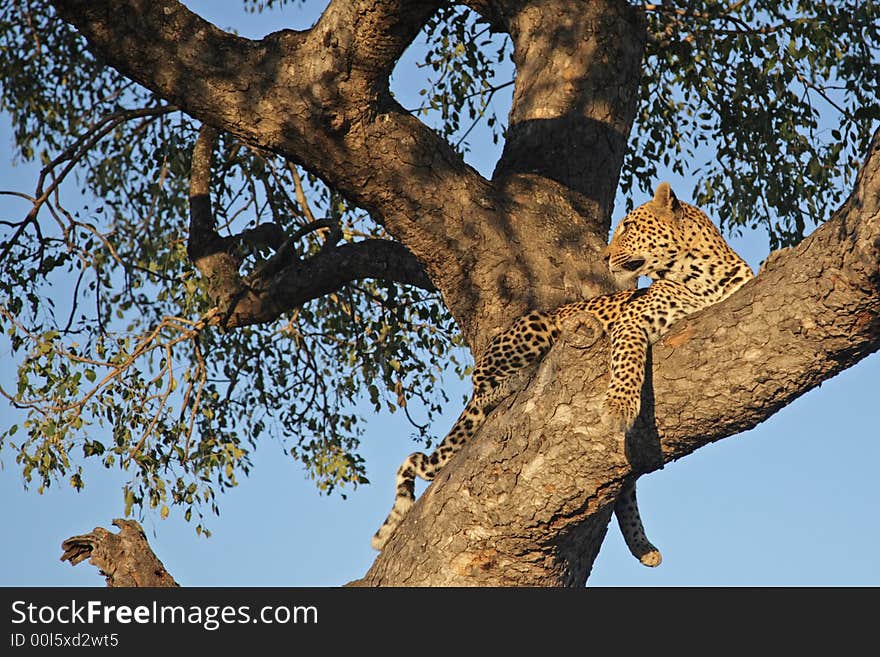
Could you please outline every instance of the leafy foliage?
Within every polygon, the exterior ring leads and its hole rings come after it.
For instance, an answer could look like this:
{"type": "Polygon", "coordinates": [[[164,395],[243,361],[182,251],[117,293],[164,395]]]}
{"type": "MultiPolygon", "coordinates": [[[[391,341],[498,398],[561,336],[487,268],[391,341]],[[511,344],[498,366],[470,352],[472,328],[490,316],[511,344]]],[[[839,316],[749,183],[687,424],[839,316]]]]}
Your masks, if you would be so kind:
{"type": "MultiPolygon", "coordinates": [[[[82,40],[56,20],[47,3],[0,1],[3,86],[0,107],[14,118],[19,158],[38,159],[45,165],[36,193],[24,195],[34,206],[23,220],[3,217],[0,324],[19,363],[16,388],[4,392],[25,418],[0,436],[13,451],[27,481],[38,480],[41,489],[61,477],[82,488],[84,458],[98,458],[107,467],[122,467],[133,475],[124,493],[126,509],[183,507],[186,519],[208,507],[216,512],[216,495],[249,469],[251,451],[264,438],[275,437],[306,467],[319,489],[327,492],[366,481],[363,459],[357,454],[363,413],[403,410],[421,437],[446,398],[440,380],[450,363],[457,368],[458,333],[436,294],[368,280],[300,308],[275,324],[223,333],[208,325],[211,304],[186,254],[190,157],[198,128],[191,120],[100,64],[84,49],[82,40]],[[85,198],[100,198],[99,207],[69,207],[58,190],[73,179],[74,173],[85,198]]],[[[322,215],[339,223],[343,241],[385,236],[379,225],[336,193],[280,159],[230,140],[221,144],[215,166],[214,207],[221,233],[232,234],[271,221],[293,233],[322,215]]],[[[307,232],[297,247],[300,257],[316,253],[323,244],[322,232],[307,232]]],[[[255,267],[267,254],[249,253],[244,266],[255,267]]]]}

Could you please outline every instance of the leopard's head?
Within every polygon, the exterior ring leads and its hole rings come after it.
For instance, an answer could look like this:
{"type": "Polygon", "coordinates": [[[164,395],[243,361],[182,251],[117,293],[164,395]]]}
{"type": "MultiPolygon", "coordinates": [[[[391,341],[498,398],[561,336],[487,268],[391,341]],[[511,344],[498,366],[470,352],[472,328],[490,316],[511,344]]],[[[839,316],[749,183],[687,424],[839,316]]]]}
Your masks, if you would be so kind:
{"type": "Polygon", "coordinates": [[[620,221],[608,246],[604,251],[611,273],[620,280],[634,280],[641,276],[661,279],[686,247],[682,229],[683,205],[676,197],[668,183],[663,182],[658,185],[652,200],[636,208],[620,221]]]}

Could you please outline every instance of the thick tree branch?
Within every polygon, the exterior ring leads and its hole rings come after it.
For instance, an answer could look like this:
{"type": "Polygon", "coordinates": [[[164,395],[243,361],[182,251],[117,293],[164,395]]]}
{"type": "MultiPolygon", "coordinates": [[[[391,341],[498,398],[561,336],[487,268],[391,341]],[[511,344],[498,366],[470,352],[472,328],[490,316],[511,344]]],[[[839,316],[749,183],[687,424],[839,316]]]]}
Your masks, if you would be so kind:
{"type": "MultiPolygon", "coordinates": [[[[543,168],[536,173],[516,166],[503,167],[509,174],[494,186],[465,164],[449,144],[408,113],[390,96],[386,76],[391,64],[437,5],[429,2],[333,2],[313,29],[304,32],[282,31],[254,41],[227,34],[193,14],[175,0],[51,0],[61,16],[76,26],[108,63],[202,121],[302,165],[367,210],[421,262],[472,346],[478,351],[492,335],[529,307],[545,308],[612,289],[599,256],[608,222],[607,190],[616,187],[616,139],[596,138],[605,128],[589,134],[589,160],[603,163],[589,170],[598,177],[591,183],[581,176],[573,190],[553,181],[563,178],[543,168]],[[530,242],[529,253],[511,258],[510,245],[530,242]]],[[[634,109],[625,102],[606,105],[607,115],[590,115],[589,121],[606,121],[612,134],[628,131],[634,109]]],[[[596,50],[595,40],[573,41],[570,45],[578,64],[569,70],[571,85],[580,88],[579,77],[592,71],[585,63],[596,50]]],[[[518,153],[544,151],[547,135],[532,130],[531,138],[517,137],[518,153]]],[[[619,81],[622,98],[638,85],[635,79],[619,81]]],[[[517,103],[520,111],[543,96],[532,92],[517,103]]],[[[617,36],[631,45],[639,43],[642,36],[622,33],[617,36]]],[[[578,141],[587,133],[572,131],[570,138],[578,141]]],[[[584,93],[575,93],[575,105],[584,101],[584,93]]]]}
{"type": "Polygon", "coordinates": [[[403,3],[333,2],[315,27],[307,32],[282,31],[255,42],[225,33],[172,0],[53,0],[60,15],[74,24],[111,65],[164,97],[179,99],[179,108],[250,143],[295,160],[370,211],[427,266],[433,280],[440,275],[453,289],[462,284],[463,247],[451,248],[462,228],[448,225],[451,208],[461,221],[462,212],[452,201],[464,194],[467,205],[489,204],[487,183],[461,160],[446,142],[403,110],[387,93],[387,79],[381,79],[392,61],[410,41],[433,9],[431,3],[416,3],[416,12],[403,3]],[[371,45],[368,50],[358,39],[371,45]]]}
{"type": "MultiPolygon", "coordinates": [[[[504,151],[494,173],[495,180],[525,173],[547,177],[594,200],[601,210],[600,217],[608,222],[617,186],[617,177],[599,175],[604,171],[620,171],[636,107],[638,86],[626,82],[638,78],[645,45],[645,26],[640,12],[623,0],[604,0],[597,2],[560,3],[554,0],[540,0],[533,2],[497,1],[492,4],[504,18],[513,42],[517,74],[504,151]]],[[[608,223],[598,226],[603,233],[608,230],[608,223]]]]}
{"type": "Polygon", "coordinates": [[[374,239],[340,246],[320,253],[306,260],[295,260],[273,276],[266,276],[259,272],[245,280],[245,293],[236,300],[230,308],[226,325],[231,327],[270,321],[293,308],[337,290],[348,283],[367,278],[394,281],[433,290],[431,283],[421,266],[403,246],[393,241],[374,239]]]}
{"type": "Polygon", "coordinates": [[[651,375],[644,386],[642,415],[624,443],[620,435],[602,428],[600,403],[607,383],[608,350],[604,340],[588,347],[573,330],[545,357],[530,387],[507,401],[490,418],[479,434],[441,473],[409,513],[359,585],[583,585],[598,551],[620,486],[627,477],[657,469],[709,443],[753,427],[802,394],[880,348],[880,134],[878,130],[852,194],[831,220],[797,246],[776,256],[762,273],[730,298],[679,323],[652,351],[651,375]]]}
{"type": "Polygon", "coordinates": [[[711,309],[665,338],[655,349],[654,387],[657,399],[657,434],[661,442],[664,462],[677,459],[708,443],[751,428],[814,387],[880,348],[880,129],[875,134],[850,197],[828,222],[797,246],[777,253],[764,267],[759,277],[719,307],[711,309]],[[735,370],[719,377],[718,363],[735,370]],[[697,399],[685,389],[702,391],[697,399]],[[678,372],[689,373],[683,380],[678,372]]]}

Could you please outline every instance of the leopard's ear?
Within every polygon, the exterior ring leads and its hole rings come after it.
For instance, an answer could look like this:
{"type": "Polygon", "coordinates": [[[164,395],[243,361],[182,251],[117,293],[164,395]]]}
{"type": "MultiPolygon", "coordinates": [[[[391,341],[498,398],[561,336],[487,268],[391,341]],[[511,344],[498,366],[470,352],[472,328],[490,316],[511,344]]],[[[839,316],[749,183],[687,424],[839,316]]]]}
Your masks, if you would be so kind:
{"type": "Polygon", "coordinates": [[[660,182],[656,188],[653,203],[659,208],[667,210],[675,214],[680,210],[680,204],[675,194],[667,182],[660,182]]]}

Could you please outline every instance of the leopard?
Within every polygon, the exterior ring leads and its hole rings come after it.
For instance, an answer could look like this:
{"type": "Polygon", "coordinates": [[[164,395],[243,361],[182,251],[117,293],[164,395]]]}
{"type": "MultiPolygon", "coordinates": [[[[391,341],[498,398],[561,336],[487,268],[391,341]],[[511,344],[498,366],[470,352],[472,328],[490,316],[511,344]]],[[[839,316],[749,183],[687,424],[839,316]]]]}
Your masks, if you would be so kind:
{"type": "MultiPolygon", "coordinates": [[[[598,324],[611,343],[608,384],[603,401],[602,423],[626,435],[639,415],[649,346],[665,334],[676,321],[727,298],[755,276],[747,263],[731,248],[710,218],[700,208],[679,200],[668,182],[660,182],[650,200],[628,213],[618,224],[602,254],[611,275],[622,290],[562,305],[551,311],[532,310],[513,321],[509,328],[494,337],[472,370],[473,393],[445,438],[429,456],[418,451],[408,456],[397,471],[395,497],[391,511],[371,540],[372,547],[380,551],[415,502],[414,487],[416,476],[429,482],[477,432],[499,401],[516,391],[517,374],[539,362],[559,339],[566,321],[585,319],[598,324]],[[647,287],[638,287],[638,278],[643,276],[651,280],[647,287]]],[[[613,508],[627,548],[642,564],[652,567],[659,565],[663,557],[647,537],[637,506],[635,475],[624,481],[613,508]]]]}

